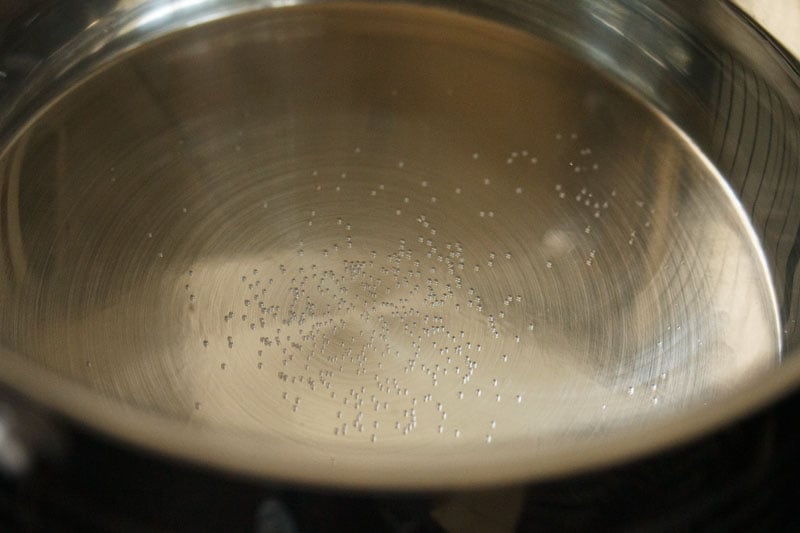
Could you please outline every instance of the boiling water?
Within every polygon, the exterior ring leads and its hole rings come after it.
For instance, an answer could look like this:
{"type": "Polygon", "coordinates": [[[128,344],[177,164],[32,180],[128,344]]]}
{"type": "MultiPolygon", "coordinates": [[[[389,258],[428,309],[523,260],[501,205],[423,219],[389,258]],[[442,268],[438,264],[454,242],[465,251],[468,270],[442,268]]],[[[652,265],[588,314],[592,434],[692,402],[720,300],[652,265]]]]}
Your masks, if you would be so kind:
{"type": "Polygon", "coordinates": [[[454,444],[487,446],[523,438],[529,447],[545,440],[604,433],[647,417],[670,415],[733,387],[748,375],[774,365],[779,349],[772,288],[750,229],[723,182],[690,142],[653,111],[594,70],[533,37],[476,20],[415,9],[364,10],[289,10],[266,18],[241,17],[162,39],[117,61],[63,97],[28,127],[4,155],[7,210],[0,333],[4,345],[110,399],[215,430],[280,435],[302,442],[379,448],[414,441],[447,449],[454,444]]]}

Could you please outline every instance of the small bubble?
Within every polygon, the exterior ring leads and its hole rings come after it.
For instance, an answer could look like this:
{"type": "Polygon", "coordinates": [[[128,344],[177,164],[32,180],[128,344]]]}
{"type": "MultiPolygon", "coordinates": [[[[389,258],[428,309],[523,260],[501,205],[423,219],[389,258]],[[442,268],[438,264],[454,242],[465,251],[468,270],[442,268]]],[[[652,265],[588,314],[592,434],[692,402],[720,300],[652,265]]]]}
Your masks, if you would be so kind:
{"type": "Polygon", "coordinates": [[[479,158],[479,154],[478,152],[474,152],[472,155],[472,157],[475,161],[476,160],[479,158]]]}
{"type": "Polygon", "coordinates": [[[521,194],[523,191],[522,187],[518,187],[515,189],[515,193],[517,194],[521,194]]]}
{"type": "Polygon", "coordinates": [[[202,406],[201,402],[195,402],[194,407],[195,405],[195,409],[199,411],[200,410],[202,406]]]}
{"type": "Polygon", "coordinates": [[[627,392],[629,396],[633,396],[634,392],[635,392],[635,388],[633,386],[629,386],[627,390],[627,392]]]}
{"type": "Polygon", "coordinates": [[[457,428],[454,432],[455,437],[458,438],[461,436],[461,431],[458,429],[457,428]]]}

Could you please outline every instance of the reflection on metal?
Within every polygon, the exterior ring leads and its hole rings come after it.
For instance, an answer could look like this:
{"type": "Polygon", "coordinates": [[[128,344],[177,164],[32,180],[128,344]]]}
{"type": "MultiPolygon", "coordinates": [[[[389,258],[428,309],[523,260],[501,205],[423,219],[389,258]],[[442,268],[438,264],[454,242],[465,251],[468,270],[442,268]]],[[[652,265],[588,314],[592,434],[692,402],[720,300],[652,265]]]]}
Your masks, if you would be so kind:
{"type": "MultiPolygon", "coordinates": [[[[3,224],[6,228],[5,243],[6,250],[4,254],[8,260],[8,267],[11,271],[11,279],[20,280],[24,275],[27,269],[25,256],[22,246],[22,238],[19,217],[19,177],[22,156],[20,155],[4,162],[3,167],[8,167],[3,169],[5,177],[3,184],[4,211],[6,215],[3,224]]],[[[25,138],[20,142],[24,146],[25,138]]]]}
{"type": "Polygon", "coordinates": [[[19,439],[15,431],[16,424],[14,410],[10,405],[0,404],[0,475],[7,476],[18,476],[24,474],[30,466],[31,460],[27,449],[19,439]]]}
{"type": "Polygon", "coordinates": [[[148,8],[147,13],[138,20],[139,27],[146,27],[152,24],[163,23],[165,19],[179,15],[181,11],[201,7],[204,3],[210,3],[206,0],[172,0],[163,2],[148,8]]]}
{"type": "MultiPolygon", "coordinates": [[[[579,3],[571,8],[539,2],[464,3],[463,12],[411,5],[332,3],[276,9],[273,3],[192,1],[121,4],[106,14],[87,9],[95,23],[8,87],[3,129],[0,335],[2,379],[58,410],[121,437],[171,454],[261,475],[315,483],[381,487],[459,486],[532,478],[609,461],[669,443],[751,406],[734,398],[770,396],[758,388],[795,348],[791,248],[797,229],[797,95],[785,93],[785,73],[775,57],[737,53],[701,19],[653,4],[579,3]]],[[[712,12],[740,42],[756,38],[723,6],[712,12]]]]}

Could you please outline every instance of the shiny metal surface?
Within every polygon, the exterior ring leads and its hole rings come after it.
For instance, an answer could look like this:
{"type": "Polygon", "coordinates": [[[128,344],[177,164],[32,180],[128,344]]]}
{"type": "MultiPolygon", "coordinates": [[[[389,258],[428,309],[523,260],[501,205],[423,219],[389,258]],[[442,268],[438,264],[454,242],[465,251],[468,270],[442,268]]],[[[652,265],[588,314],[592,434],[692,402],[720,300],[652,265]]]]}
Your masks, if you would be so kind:
{"type": "Polygon", "coordinates": [[[659,4],[577,3],[567,8],[543,3],[464,3],[461,10],[392,4],[324,3],[283,8],[259,2],[131,2],[95,16],[83,31],[20,80],[8,80],[3,126],[0,341],[5,354],[0,361],[7,383],[84,422],[156,450],[258,475],[320,484],[397,488],[487,484],[550,475],[633,455],[687,436],[750,408],[788,385],[795,345],[794,235],[797,231],[797,77],[771,48],[744,57],[713,24],[758,38],[728,7],[710,4],[707,19],[659,4]]]}

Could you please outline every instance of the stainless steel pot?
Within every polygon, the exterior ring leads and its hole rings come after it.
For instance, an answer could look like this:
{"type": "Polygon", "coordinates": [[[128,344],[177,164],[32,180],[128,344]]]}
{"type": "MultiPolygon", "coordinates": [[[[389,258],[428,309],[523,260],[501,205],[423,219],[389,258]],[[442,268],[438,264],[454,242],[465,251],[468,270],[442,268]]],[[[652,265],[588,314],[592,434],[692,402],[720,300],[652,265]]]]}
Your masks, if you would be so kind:
{"type": "MultiPolygon", "coordinates": [[[[41,2],[10,9],[2,42],[0,221],[0,380],[44,409],[154,452],[270,479],[343,487],[403,489],[470,487],[536,479],[627,460],[700,434],[752,411],[791,389],[800,378],[798,347],[799,108],[798,63],[736,9],[725,3],[477,1],[395,2],[127,1],[110,6],[91,2],[41,2]]],[[[3,456],[9,467],[24,467],[24,446],[3,456]]]]}

